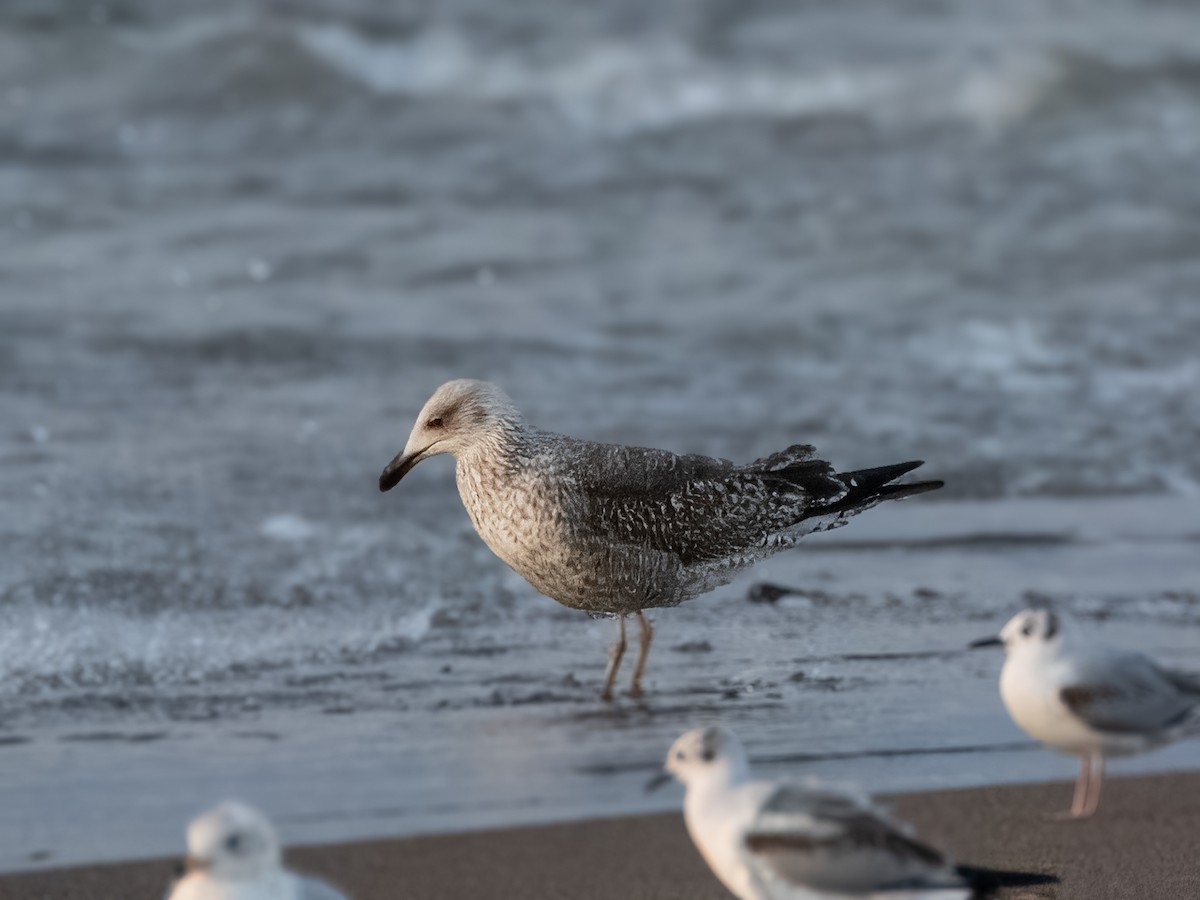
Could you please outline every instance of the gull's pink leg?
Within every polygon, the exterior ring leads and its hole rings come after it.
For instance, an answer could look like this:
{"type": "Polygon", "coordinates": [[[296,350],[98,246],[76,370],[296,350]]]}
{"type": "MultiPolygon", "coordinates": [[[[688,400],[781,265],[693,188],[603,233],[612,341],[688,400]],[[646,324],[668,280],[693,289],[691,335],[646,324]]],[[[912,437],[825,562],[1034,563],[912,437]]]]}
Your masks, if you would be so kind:
{"type": "Polygon", "coordinates": [[[1094,814],[1098,808],[1103,780],[1105,760],[1101,753],[1093,753],[1088,760],[1089,768],[1089,781],[1090,785],[1086,802],[1080,817],[1085,818],[1094,814]]]}
{"type": "Polygon", "coordinates": [[[1078,818],[1083,816],[1089,790],[1091,772],[1090,767],[1090,760],[1088,756],[1080,756],[1080,770],[1076,783],[1072,806],[1070,814],[1072,818],[1078,818]]]}
{"type": "Polygon", "coordinates": [[[625,615],[618,615],[619,628],[619,639],[609,648],[609,656],[604,689],[601,696],[604,701],[611,701],[613,697],[612,688],[627,645],[626,640],[625,615]]]}

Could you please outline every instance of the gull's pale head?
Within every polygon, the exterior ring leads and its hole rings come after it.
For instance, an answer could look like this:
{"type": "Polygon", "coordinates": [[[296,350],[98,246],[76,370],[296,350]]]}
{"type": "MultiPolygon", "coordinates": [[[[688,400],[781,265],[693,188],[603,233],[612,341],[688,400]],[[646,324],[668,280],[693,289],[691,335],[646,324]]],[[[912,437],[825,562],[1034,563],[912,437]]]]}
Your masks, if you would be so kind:
{"type": "Polygon", "coordinates": [[[734,733],[722,727],[705,727],[691,730],[679,737],[669,750],[665,764],[665,772],[675,777],[686,786],[716,778],[727,780],[740,778],[748,774],[748,762],[743,745],[734,733]]]}
{"type": "Polygon", "coordinates": [[[986,638],[971,643],[972,648],[1003,645],[1008,654],[1026,648],[1043,648],[1057,643],[1061,638],[1060,623],[1058,617],[1049,609],[1026,609],[1016,615],[1001,629],[999,636],[986,638]]]}
{"type": "Polygon", "coordinates": [[[281,849],[275,832],[268,820],[259,812],[241,803],[229,801],[209,810],[192,821],[187,830],[187,844],[188,854],[186,864],[187,871],[203,871],[213,878],[233,880],[254,880],[275,870],[281,865],[281,849]]]}
{"type": "Polygon", "coordinates": [[[492,438],[499,432],[520,425],[522,418],[512,401],[499,387],[488,382],[466,379],[455,379],[440,386],[426,403],[417,418],[404,448],[386,467],[380,477],[380,491],[389,491],[420,461],[431,456],[448,453],[457,456],[492,438]]]}

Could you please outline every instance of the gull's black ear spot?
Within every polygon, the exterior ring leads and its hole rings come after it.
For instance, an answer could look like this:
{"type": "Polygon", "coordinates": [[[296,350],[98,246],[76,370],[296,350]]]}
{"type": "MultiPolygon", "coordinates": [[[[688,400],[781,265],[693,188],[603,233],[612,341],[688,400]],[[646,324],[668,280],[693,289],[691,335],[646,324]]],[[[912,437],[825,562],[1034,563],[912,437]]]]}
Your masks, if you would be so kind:
{"type": "Polygon", "coordinates": [[[1048,640],[1053,638],[1058,633],[1059,625],[1058,617],[1053,612],[1047,612],[1047,623],[1045,637],[1048,640]]]}
{"type": "Polygon", "coordinates": [[[714,728],[710,728],[705,731],[702,736],[701,747],[701,759],[705,762],[711,762],[716,758],[717,752],[717,746],[719,739],[719,732],[714,728]]]}
{"type": "Polygon", "coordinates": [[[1021,631],[1022,635],[1028,637],[1033,634],[1034,627],[1033,620],[1027,619],[1022,625],[1021,631]]]}
{"type": "Polygon", "coordinates": [[[234,854],[240,852],[242,845],[242,836],[238,833],[234,833],[227,838],[224,843],[225,849],[234,854]]]}

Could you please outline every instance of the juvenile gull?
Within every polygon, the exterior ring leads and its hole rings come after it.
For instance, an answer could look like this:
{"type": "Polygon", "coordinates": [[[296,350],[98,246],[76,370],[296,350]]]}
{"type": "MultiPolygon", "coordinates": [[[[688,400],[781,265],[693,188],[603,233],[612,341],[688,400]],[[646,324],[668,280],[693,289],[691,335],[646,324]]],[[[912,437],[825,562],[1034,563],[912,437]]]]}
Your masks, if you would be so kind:
{"type": "Polygon", "coordinates": [[[261,813],[240,803],[226,802],[196,818],[187,829],[187,855],[184,873],[171,889],[165,900],[346,900],[343,894],[321,881],[291,873],[282,867],[280,846],[273,828],[261,813]]]}
{"type": "Polygon", "coordinates": [[[603,696],[609,700],[625,646],[625,616],[638,616],[640,648],[630,693],[638,697],[652,634],[644,609],[674,606],[732,580],[743,569],[815,532],[837,528],[851,517],[885,499],[897,499],[941,487],[941,480],[899,485],[890,482],[921,465],[920,461],[839,474],[808,445],[797,445],[744,466],[709,457],[587,441],[539,430],[528,424],[507,395],[492,383],[462,379],[444,383],[425,404],[403,449],[381,472],[379,490],[388,492],[422,459],[447,452],[455,457],[457,488],[476,530],[493,552],[544,594],[571,608],[619,617],[619,638],[611,649],[603,696]]]}
{"type": "Polygon", "coordinates": [[[1129,755],[1156,747],[1183,736],[1191,712],[1200,707],[1200,678],[1162,667],[1141,654],[1074,641],[1064,634],[1058,617],[1047,609],[1028,609],[1013,617],[997,636],[973,642],[972,647],[1003,645],[1007,654],[1000,678],[1000,693],[1005,706],[1016,724],[1037,740],[1061,752],[1080,757],[1080,766],[1070,816],[1080,818],[1091,816],[1098,807],[1106,757],[1129,755]]]}
{"type": "Polygon", "coordinates": [[[723,728],[704,728],[687,732],[673,744],[666,759],[667,774],[650,782],[649,789],[674,775],[685,785],[684,818],[689,835],[714,874],[740,900],[815,900],[819,898],[871,897],[901,900],[965,898],[971,896],[973,875],[950,864],[940,852],[914,839],[905,827],[860,796],[826,787],[813,787],[753,780],[745,752],[737,737],[723,728]]]}

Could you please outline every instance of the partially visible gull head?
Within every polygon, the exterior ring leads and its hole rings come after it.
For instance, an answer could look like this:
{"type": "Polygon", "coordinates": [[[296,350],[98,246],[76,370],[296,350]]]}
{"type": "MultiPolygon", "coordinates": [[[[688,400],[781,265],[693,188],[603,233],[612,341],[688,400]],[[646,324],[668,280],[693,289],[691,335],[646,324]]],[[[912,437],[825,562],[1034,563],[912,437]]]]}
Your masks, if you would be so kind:
{"type": "Polygon", "coordinates": [[[737,736],[727,729],[719,727],[705,727],[691,730],[679,737],[669,750],[664,769],[687,786],[716,778],[724,780],[740,778],[748,772],[748,762],[745,750],[737,736]]]}
{"type": "Polygon", "coordinates": [[[978,640],[970,644],[973,648],[1004,645],[1007,654],[1023,649],[1044,648],[1061,640],[1060,623],[1058,617],[1049,609],[1026,609],[1014,616],[1001,630],[999,635],[978,640]]]}
{"type": "Polygon", "coordinates": [[[467,379],[455,379],[440,386],[426,403],[417,418],[404,449],[390,462],[381,475],[379,483],[381,492],[390,490],[420,461],[431,456],[448,453],[456,456],[477,446],[499,432],[522,424],[522,417],[510,398],[496,385],[482,381],[467,379]]]}
{"type": "Polygon", "coordinates": [[[194,819],[187,829],[187,845],[188,853],[186,866],[189,871],[202,871],[214,878],[225,880],[253,880],[278,869],[281,864],[281,851],[278,839],[272,826],[261,813],[241,803],[228,801],[194,819]]]}

